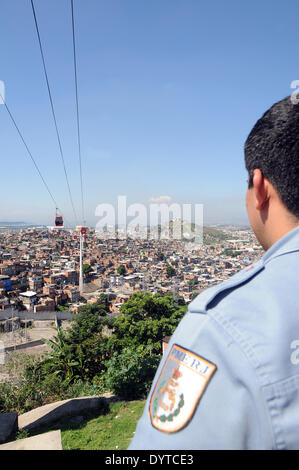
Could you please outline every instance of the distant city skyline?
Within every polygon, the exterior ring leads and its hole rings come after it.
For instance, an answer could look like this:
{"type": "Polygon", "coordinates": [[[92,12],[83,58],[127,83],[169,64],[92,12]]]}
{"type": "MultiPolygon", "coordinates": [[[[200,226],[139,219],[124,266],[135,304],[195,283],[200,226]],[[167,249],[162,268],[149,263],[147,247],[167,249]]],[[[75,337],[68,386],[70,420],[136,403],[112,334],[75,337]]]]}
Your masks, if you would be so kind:
{"type": "MultiPolygon", "coordinates": [[[[94,212],[100,203],[115,204],[119,194],[127,195],[128,203],[148,204],[163,197],[179,204],[204,204],[204,225],[223,224],[249,225],[245,207],[246,179],[243,150],[245,140],[256,121],[275,102],[292,93],[291,84],[299,80],[297,57],[299,3],[295,0],[280,2],[254,0],[245,2],[216,0],[211,4],[198,0],[140,0],[74,0],[75,13],[82,162],[86,224],[94,227],[98,220],[94,212]]],[[[65,159],[78,219],[74,220],[56,138],[30,2],[12,0],[1,5],[0,49],[1,53],[0,83],[5,91],[5,99],[65,218],[71,224],[81,223],[80,181],[77,137],[70,0],[34,0],[65,159]]],[[[55,209],[9,117],[4,105],[0,103],[0,141],[2,173],[0,220],[54,225],[55,209]]]]}

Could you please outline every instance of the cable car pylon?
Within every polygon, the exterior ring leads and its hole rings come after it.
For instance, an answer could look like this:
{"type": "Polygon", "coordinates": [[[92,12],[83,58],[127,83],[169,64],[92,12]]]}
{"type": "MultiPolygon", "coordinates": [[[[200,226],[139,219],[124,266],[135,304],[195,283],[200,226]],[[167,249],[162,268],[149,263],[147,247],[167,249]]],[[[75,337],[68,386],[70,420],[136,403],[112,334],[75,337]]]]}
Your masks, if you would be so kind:
{"type": "Polygon", "coordinates": [[[80,233],[80,258],[79,277],[79,291],[81,296],[83,293],[84,286],[83,277],[83,264],[82,260],[83,254],[83,235],[81,230],[80,233]]]}
{"type": "MultiPolygon", "coordinates": [[[[85,239],[86,241],[87,226],[83,225],[85,226],[80,226],[76,227],[76,230],[79,231],[80,255],[79,253],[79,289],[80,295],[82,295],[84,291],[84,287],[83,266],[83,256],[84,246],[83,246],[85,239]]],[[[77,239],[77,236],[74,236],[74,239],[77,239]]]]}

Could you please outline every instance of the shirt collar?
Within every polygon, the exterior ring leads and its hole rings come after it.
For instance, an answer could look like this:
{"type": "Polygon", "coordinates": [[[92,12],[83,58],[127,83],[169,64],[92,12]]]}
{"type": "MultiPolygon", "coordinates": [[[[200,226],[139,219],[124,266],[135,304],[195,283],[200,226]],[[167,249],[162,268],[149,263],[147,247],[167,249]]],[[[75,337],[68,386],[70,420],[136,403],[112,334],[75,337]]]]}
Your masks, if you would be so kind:
{"type": "Polygon", "coordinates": [[[299,226],[297,226],[281,238],[270,247],[266,252],[262,258],[264,265],[272,259],[287,253],[295,251],[299,251],[299,226]]]}

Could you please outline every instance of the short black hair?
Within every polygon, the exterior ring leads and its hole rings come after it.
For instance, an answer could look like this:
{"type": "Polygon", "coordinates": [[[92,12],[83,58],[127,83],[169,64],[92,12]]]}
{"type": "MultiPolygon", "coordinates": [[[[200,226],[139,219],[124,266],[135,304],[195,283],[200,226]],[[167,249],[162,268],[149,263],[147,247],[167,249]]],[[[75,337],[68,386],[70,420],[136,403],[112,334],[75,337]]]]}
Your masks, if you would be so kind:
{"type": "Polygon", "coordinates": [[[299,104],[296,104],[291,95],[273,105],[256,123],[249,135],[245,143],[245,164],[249,175],[248,188],[252,187],[253,173],[253,169],[260,169],[264,177],[268,179],[277,191],[283,203],[292,214],[299,218],[299,104]]]}

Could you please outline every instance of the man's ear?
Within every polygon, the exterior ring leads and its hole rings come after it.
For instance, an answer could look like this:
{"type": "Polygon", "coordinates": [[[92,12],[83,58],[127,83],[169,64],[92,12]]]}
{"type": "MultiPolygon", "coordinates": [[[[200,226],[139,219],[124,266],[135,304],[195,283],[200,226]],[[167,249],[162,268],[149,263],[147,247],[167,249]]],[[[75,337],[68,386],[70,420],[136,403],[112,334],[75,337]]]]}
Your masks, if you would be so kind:
{"type": "Polygon", "coordinates": [[[268,183],[266,179],[264,177],[260,169],[256,169],[254,170],[253,179],[253,187],[255,199],[255,205],[256,209],[260,211],[264,208],[266,203],[267,203],[269,198],[268,189],[268,183]]]}

